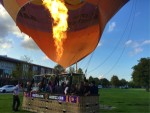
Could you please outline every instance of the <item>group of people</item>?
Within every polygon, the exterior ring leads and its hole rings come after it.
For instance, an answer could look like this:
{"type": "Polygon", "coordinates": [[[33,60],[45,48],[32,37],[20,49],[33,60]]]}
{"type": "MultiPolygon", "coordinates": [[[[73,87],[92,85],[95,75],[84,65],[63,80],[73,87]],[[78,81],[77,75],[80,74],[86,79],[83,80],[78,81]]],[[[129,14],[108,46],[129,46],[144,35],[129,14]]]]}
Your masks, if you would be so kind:
{"type": "Polygon", "coordinates": [[[55,78],[52,82],[52,80],[47,81],[46,77],[44,76],[40,82],[38,83],[34,83],[34,78],[32,81],[28,81],[27,84],[27,89],[26,87],[27,91],[26,89],[27,92],[32,92],[36,93],[41,92],[46,92],[52,94],[57,94],[74,95],[86,96],[91,95],[98,95],[98,88],[95,83],[95,81],[93,81],[90,83],[89,84],[88,80],[81,81],[80,83],[74,83],[72,82],[72,78],[68,79],[65,80],[60,82],[57,76],[55,78]],[[36,86],[36,90],[34,90],[33,86],[36,86]]]}
{"type": "Polygon", "coordinates": [[[93,81],[90,83],[89,84],[88,80],[84,80],[86,81],[81,81],[80,84],[73,84],[69,87],[66,87],[64,93],[67,94],[73,94],[81,96],[97,95],[98,95],[98,88],[95,83],[95,81],[93,81]]]}

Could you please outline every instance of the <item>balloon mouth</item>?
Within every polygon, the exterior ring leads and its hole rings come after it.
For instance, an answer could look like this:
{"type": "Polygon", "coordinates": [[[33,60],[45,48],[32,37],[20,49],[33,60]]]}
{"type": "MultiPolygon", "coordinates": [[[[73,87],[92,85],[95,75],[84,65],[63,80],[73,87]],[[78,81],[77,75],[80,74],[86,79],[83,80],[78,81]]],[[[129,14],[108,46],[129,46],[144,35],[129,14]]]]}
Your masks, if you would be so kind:
{"type": "Polygon", "coordinates": [[[69,0],[65,0],[65,4],[68,9],[71,10],[75,10],[82,7],[86,2],[82,0],[75,0],[74,2],[69,0]]]}
{"type": "Polygon", "coordinates": [[[73,5],[71,4],[65,3],[66,7],[70,10],[75,10],[82,7],[84,4],[85,6],[85,2],[82,3],[77,5],[73,5]]]}
{"type": "Polygon", "coordinates": [[[84,0],[64,0],[67,4],[74,5],[78,5],[86,1],[84,0]]]}
{"type": "MultiPolygon", "coordinates": [[[[75,1],[68,0],[64,0],[65,2],[66,7],[70,10],[75,10],[83,6],[86,2],[83,0],[73,0],[75,1]]],[[[30,2],[34,4],[37,5],[42,5],[42,0],[34,0],[30,2]]]]}

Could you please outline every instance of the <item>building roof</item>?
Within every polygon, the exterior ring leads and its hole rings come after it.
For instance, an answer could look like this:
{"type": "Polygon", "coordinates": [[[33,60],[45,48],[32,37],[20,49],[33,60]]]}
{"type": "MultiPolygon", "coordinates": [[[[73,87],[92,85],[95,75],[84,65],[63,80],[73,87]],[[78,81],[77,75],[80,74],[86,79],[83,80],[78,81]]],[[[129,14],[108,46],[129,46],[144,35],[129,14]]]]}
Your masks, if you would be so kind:
{"type": "Polygon", "coordinates": [[[29,63],[25,61],[16,59],[14,58],[9,57],[6,55],[0,55],[0,60],[7,61],[15,63],[26,63],[36,66],[40,66],[45,68],[49,68],[54,69],[50,67],[49,67],[36,64],[32,63],[29,63]]]}

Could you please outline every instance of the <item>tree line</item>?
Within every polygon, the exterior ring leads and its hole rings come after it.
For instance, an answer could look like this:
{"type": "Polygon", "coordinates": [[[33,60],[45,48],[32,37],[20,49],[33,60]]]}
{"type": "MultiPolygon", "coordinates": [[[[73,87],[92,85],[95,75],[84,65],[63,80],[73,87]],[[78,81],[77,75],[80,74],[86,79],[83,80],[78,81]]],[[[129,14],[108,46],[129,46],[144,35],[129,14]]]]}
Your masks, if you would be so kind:
{"type": "MultiPolygon", "coordinates": [[[[127,88],[127,87],[134,88],[145,88],[147,92],[148,90],[149,92],[150,84],[150,59],[149,57],[147,58],[140,58],[142,59],[138,60],[138,63],[132,67],[133,71],[131,75],[132,80],[131,81],[127,81],[123,78],[119,80],[118,76],[116,75],[114,75],[112,76],[110,82],[108,79],[104,78],[100,79],[96,77],[90,76],[88,80],[89,80],[90,83],[93,79],[95,81],[97,85],[103,85],[101,86],[105,88],[109,87],[113,87],[118,88],[116,87],[127,88]]],[[[72,67],[70,67],[68,71],[68,72],[72,73],[75,72],[75,69],[72,67]]],[[[82,69],[80,67],[77,71],[79,73],[83,73],[82,69]]],[[[58,67],[56,66],[53,68],[55,69],[58,67]]],[[[62,66],[61,68],[63,68],[62,66]]],[[[58,66],[59,68],[59,65],[58,66]]]]}

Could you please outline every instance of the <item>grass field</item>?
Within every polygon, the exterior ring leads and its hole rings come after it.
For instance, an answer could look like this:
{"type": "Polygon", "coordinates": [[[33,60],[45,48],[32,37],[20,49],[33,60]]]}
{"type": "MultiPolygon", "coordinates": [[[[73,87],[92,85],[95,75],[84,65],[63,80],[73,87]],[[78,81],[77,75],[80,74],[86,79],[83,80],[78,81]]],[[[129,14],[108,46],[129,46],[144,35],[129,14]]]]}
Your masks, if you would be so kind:
{"type": "MultiPolygon", "coordinates": [[[[16,113],[12,111],[12,100],[14,99],[12,98],[13,97],[12,94],[0,94],[0,113],[16,113]]],[[[23,110],[21,110],[18,112],[17,113],[28,113],[27,111],[23,111],[23,110]]],[[[20,98],[22,102],[22,95],[20,95],[20,98]]],[[[21,103],[23,103],[21,102],[21,103]]]]}
{"type": "Polygon", "coordinates": [[[112,109],[108,110],[109,109],[105,110],[101,109],[100,112],[101,113],[150,113],[150,92],[147,92],[143,89],[101,89],[100,92],[100,104],[102,104],[102,108],[104,105],[108,106],[110,106],[106,108],[112,107],[112,109]]]}
{"type": "MultiPolygon", "coordinates": [[[[104,108],[105,109],[100,109],[100,113],[150,113],[150,92],[146,92],[145,90],[141,89],[100,89],[100,103],[102,108],[104,108]]],[[[13,113],[12,108],[12,94],[0,94],[0,113],[13,113]]],[[[20,111],[16,113],[29,113],[29,112],[21,110],[20,111]]],[[[22,96],[20,96],[20,99],[22,99],[22,96]]]]}

